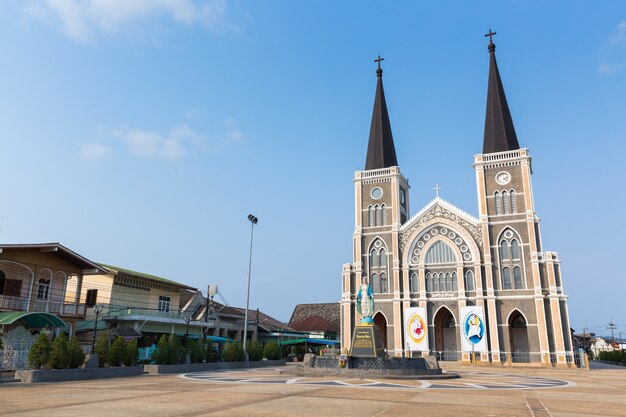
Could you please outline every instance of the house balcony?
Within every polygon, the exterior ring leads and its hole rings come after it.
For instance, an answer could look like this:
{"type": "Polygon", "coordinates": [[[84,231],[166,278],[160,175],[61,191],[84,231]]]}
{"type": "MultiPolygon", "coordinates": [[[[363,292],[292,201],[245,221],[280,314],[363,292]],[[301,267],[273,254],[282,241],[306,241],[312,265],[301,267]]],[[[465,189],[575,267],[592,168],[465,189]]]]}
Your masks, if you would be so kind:
{"type": "Polygon", "coordinates": [[[19,311],[48,312],[63,317],[68,317],[85,318],[85,304],[66,303],[58,301],[44,300],[30,300],[26,297],[18,297],[14,296],[0,295],[0,311],[19,311]]]}
{"type": "MultiPolygon", "coordinates": [[[[175,311],[165,311],[154,308],[145,308],[113,305],[106,306],[101,314],[101,318],[106,321],[114,320],[127,321],[141,321],[156,322],[178,324],[185,324],[189,316],[189,312],[177,310],[175,311]]],[[[212,323],[205,323],[201,321],[190,320],[190,326],[202,326],[213,327],[212,323]]],[[[93,313],[90,311],[90,318],[93,319],[93,313]]]]}

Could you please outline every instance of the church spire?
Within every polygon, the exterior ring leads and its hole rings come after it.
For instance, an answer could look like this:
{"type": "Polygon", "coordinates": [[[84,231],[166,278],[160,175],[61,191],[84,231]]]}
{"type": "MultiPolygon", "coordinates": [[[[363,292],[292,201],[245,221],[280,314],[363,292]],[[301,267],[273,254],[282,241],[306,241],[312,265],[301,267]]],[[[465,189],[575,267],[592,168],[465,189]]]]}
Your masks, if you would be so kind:
{"type": "Polygon", "coordinates": [[[515,131],[499,72],[495,56],[495,45],[492,41],[492,37],[497,33],[490,30],[485,36],[490,38],[488,49],[490,56],[490,62],[486,114],[484,135],[483,154],[513,150],[520,148],[515,131]]]}
{"type": "Polygon", "coordinates": [[[377,73],[377,83],[368,147],[365,170],[371,170],[393,166],[397,166],[397,161],[390,123],[385,98],[382,80],[382,76],[383,70],[381,69],[380,62],[385,59],[379,57],[374,61],[378,63],[377,73]]]}

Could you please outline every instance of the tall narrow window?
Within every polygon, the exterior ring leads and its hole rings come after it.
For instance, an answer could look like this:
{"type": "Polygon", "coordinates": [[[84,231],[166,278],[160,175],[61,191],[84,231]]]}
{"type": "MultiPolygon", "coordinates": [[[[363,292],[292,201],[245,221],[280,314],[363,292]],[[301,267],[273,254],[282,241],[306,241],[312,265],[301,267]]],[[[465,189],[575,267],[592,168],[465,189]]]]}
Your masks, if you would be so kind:
{"type": "Polygon", "coordinates": [[[445,282],[445,277],[444,273],[439,273],[439,291],[441,292],[446,291],[445,282]]]}
{"type": "Polygon", "coordinates": [[[380,263],[379,261],[380,266],[387,266],[387,257],[385,249],[384,248],[380,250],[380,263]]]}
{"type": "Polygon", "coordinates": [[[498,215],[502,213],[502,207],[501,203],[500,194],[497,190],[494,194],[495,208],[495,214],[498,215]]]}
{"type": "Polygon", "coordinates": [[[419,292],[419,279],[418,274],[414,272],[414,273],[411,274],[410,279],[410,292],[415,292],[413,293],[419,292]]]}
{"type": "Polygon", "coordinates": [[[427,292],[432,292],[433,290],[433,280],[432,275],[431,273],[427,273],[426,276],[426,288],[427,292]]]}
{"type": "Polygon", "coordinates": [[[452,291],[458,291],[458,280],[456,272],[453,272],[452,275],[452,291]]]}
{"type": "Polygon", "coordinates": [[[380,287],[379,283],[378,276],[375,272],[373,275],[372,273],[371,279],[372,291],[375,293],[379,293],[380,291],[380,287]]]}
{"type": "Polygon", "coordinates": [[[375,220],[375,224],[376,226],[380,226],[381,224],[381,211],[379,206],[377,205],[375,205],[375,215],[376,219],[375,220]]]}
{"type": "Polygon", "coordinates": [[[375,226],[375,212],[373,206],[370,205],[368,208],[368,226],[372,227],[375,226]]]}
{"type": "Polygon", "coordinates": [[[50,280],[42,279],[38,280],[38,284],[37,299],[46,300],[48,299],[49,293],[50,284],[50,280]]]}
{"type": "Polygon", "coordinates": [[[508,260],[509,258],[509,245],[507,241],[502,241],[500,245],[500,254],[501,260],[508,260]]]}
{"type": "Polygon", "coordinates": [[[510,194],[511,206],[511,212],[513,213],[517,213],[516,193],[515,191],[516,190],[511,190],[510,194]]]}
{"type": "Polygon", "coordinates": [[[519,266],[515,266],[513,270],[515,288],[518,289],[522,289],[524,288],[522,280],[521,272],[521,268],[519,266]]]}
{"type": "Polygon", "coordinates": [[[503,204],[504,214],[510,214],[510,202],[509,198],[508,193],[507,191],[503,191],[502,194],[502,198],[503,204]]]}
{"type": "Polygon", "coordinates": [[[510,268],[506,267],[502,269],[503,283],[503,289],[507,290],[512,289],[512,284],[511,279],[510,268]]]}
{"type": "Polygon", "coordinates": [[[445,276],[445,281],[446,291],[452,291],[453,289],[451,274],[450,273],[446,273],[445,276]]]}
{"type": "Polygon", "coordinates": [[[382,204],[381,209],[381,216],[382,220],[381,225],[383,225],[383,227],[386,223],[386,205],[384,204],[382,204]]]}
{"type": "Polygon", "coordinates": [[[438,274],[433,274],[432,277],[433,284],[433,288],[432,291],[434,292],[438,292],[440,291],[439,286],[438,274]]]}
{"type": "Polygon", "coordinates": [[[380,276],[380,292],[383,293],[387,293],[388,291],[388,287],[387,274],[383,273],[380,276]]]}
{"type": "Polygon", "coordinates": [[[474,275],[472,271],[468,270],[465,275],[465,290],[468,291],[473,291],[475,290],[474,281],[474,275]]]}
{"type": "Polygon", "coordinates": [[[377,267],[378,265],[378,257],[375,249],[372,249],[370,253],[370,267],[377,267]]]}
{"type": "Polygon", "coordinates": [[[0,271],[0,295],[4,294],[4,289],[6,280],[6,276],[4,272],[2,271],[0,271]]]}
{"type": "Polygon", "coordinates": [[[511,241],[511,251],[512,259],[515,260],[519,259],[520,257],[519,249],[519,245],[518,241],[514,239],[514,240],[511,241]]]}

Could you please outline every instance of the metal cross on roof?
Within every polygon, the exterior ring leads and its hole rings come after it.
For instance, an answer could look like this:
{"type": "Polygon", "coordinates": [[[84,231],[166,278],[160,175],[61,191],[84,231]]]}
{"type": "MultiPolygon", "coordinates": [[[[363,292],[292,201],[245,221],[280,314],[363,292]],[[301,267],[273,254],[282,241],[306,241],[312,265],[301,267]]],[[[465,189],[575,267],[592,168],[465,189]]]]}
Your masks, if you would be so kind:
{"type": "Polygon", "coordinates": [[[492,32],[491,27],[489,30],[489,33],[484,35],[485,37],[489,37],[490,39],[490,43],[493,43],[492,39],[494,35],[496,35],[497,32],[492,32]]]}
{"type": "Polygon", "coordinates": [[[375,63],[376,61],[378,65],[378,69],[382,69],[381,68],[380,62],[384,60],[384,58],[381,58],[379,54],[378,53],[378,58],[374,60],[375,63]]]}
{"type": "Polygon", "coordinates": [[[433,189],[436,193],[436,197],[439,198],[439,192],[441,189],[441,188],[437,183],[433,189]]]}

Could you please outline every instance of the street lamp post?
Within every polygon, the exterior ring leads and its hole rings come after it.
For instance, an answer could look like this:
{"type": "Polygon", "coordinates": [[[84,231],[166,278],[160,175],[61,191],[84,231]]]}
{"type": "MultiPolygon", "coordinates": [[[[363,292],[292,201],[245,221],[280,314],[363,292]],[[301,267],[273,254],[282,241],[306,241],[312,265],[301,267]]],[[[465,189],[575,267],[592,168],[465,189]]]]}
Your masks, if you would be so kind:
{"type": "Polygon", "coordinates": [[[103,309],[103,307],[101,304],[97,304],[95,305],[94,306],[94,310],[96,314],[96,320],[95,320],[93,333],[91,351],[92,354],[95,353],[96,334],[99,316],[103,309]]]}
{"type": "Polygon", "coordinates": [[[248,312],[249,306],[250,285],[251,271],[252,258],[253,238],[254,225],[258,224],[258,218],[251,214],[248,214],[248,219],[251,223],[251,236],[250,245],[249,264],[249,268],[247,288],[247,295],[246,308],[244,316],[244,324],[243,347],[244,356],[246,363],[250,360],[246,349],[247,341],[248,312]]]}

